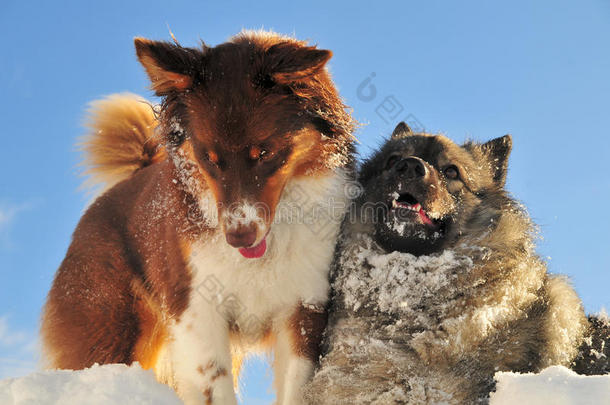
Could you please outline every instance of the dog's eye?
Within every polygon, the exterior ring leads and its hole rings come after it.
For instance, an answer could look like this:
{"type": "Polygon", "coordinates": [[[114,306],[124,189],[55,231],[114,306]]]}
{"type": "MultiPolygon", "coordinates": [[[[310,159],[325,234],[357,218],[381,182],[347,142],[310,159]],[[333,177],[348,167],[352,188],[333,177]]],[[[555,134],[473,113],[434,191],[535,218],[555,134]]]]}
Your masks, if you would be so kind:
{"type": "Polygon", "coordinates": [[[170,145],[174,147],[179,147],[184,141],[186,137],[184,131],[182,130],[173,130],[169,132],[167,136],[167,140],[169,144],[170,145]]]}
{"type": "Polygon", "coordinates": [[[447,178],[453,180],[458,178],[459,176],[459,172],[458,168],[454,165],[452,165],[444,169],[444,173],[447,178]]]}
{"type": "Polygon", "coordinates": [[[207,151],[205,155],[208,162],[213,165],[215,166],[219,166],[219,159],[218,154],[213,151],[207,151]]]}
{"type": "Polygon", "coordinates": [[[267,149],[261,146],[254,146],[250,148],[249,155],[252,160],[265,161],[271,160],[275,154],[268,149],[267,149]]]}
{"type": "Polygon", "coordinates": [[[392,168],[397,162],[401,160],[401,156],[397,155],[394,155],[387,159],[384,170],[388,170],[392,168]]]}

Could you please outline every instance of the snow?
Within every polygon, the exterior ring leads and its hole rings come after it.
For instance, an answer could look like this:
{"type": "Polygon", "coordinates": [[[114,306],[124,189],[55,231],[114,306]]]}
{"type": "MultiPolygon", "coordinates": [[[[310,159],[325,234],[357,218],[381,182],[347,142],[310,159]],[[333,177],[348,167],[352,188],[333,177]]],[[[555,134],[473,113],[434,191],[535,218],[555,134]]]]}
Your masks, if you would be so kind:
{"type": "Polygon", "coordinates": [[[62,370],[38,372],[21,378],[0,380],[0,405],[69,405],[73,404],[102,405],[114,404],[137,405],[181,405],[182,403],[171,388],[156,381],[153,372],[144,370],[137,363],[131,366],[120,364],[114,364],[101,366],[95,365],[91,368],[79,371],[62,370]]]}
{"type": "Polygon", "coordinates": [[[610,404],[610,375],[596,376],[581,376],[562,366],[552,366],[537,374],[521,374],[502,372],[496,374],[497,391],[491,394],[490,405],[539,404],[568,405],[575,404],[582,405],[593,404],[597,405],[610,404]]]}
{"type": "MultiPolygon", "coordinates": [[[[156,382],[152,371],[143,370],[137,363],[131,366],[115,364],[101,366],[95,365],[89,369],[78,371],[63,370],[39,372],[20,378],[0,380],[0,405],[60,405],[80,404],[97,405],[115,404],[128,405],[178,405],[183,404],[168,386],[156,382]]],[[[554,365],[537,374],[523,374],[500,372],[496,374],[497,391],[491,394],[490,405],[539,404],[567,405],[610,404],[610,375],[598,376],[581,376],[564,367],[554,365]]]]}

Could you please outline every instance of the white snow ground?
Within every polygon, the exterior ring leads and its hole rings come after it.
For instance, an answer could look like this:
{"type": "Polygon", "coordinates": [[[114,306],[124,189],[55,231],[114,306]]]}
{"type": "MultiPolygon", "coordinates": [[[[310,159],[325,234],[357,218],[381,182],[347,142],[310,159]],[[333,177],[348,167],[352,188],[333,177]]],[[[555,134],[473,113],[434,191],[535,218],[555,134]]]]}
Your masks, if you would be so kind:
{"type": "Polygon", "coordinates": [[[538,374],[519,374],[502,372],[496,373],[497,391],[491,395],[491,405],[513,405],[518,404],[522,405],[537,404],[568,405],[610,405],[610,375],[596,376],[585,376],[579,375],[564,367],[556,366],[547,368],[538,374]]]}
{"type": "MultiPolygon", "coordinates": [[[[170,388],[156,382],[152,372],[141,369],[138,365],[129,366],[114,364],[113,365],[97,366],[81,371],[52,371],[38,372],[25,377],[0,380],[0,405],[112,405],[178,405],[183,404],[170,388]]],[[[565,405],[610,405],[610,375],[600,376],[581,376],[561,366],[550,367],[538,374],[497,373],[496,378],[498,382],[497,391],[491,395],[491,405],[531,405],[542,404],[565,405]]]]}
{"type": "Polygon", "coordinates": [[[73,371],[63,370],[38,372],[19,378],[0,380],[0,405],[109,405],[113,404],[122,405],[181,405],[182,403],[171,388],[156,381],[152,372],[144,370],[138,365],[128,366],[120,364],[110,364],[112,365],[96,366],[80,371],[73,371]]]}

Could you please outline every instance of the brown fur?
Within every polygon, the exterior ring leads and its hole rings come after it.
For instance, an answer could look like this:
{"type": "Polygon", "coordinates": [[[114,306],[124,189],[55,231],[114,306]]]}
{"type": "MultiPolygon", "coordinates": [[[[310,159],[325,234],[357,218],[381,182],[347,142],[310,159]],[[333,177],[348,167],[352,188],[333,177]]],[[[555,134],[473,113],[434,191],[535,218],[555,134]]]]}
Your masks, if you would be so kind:
{"type": "MultiPolygon", "coordinates": [[[[92,182],[105,185],[106,190],[87,210],[78,224],[66,256],[57,272],[42,315],[41,336],[49,368],[81,369],[95,364],[140,362],[144,367],[154,367],[168,339],[168,323],[178,321],[189,304],[192,274],[188,264],[192,242],[206,238],[215,225],[210,222],[211,212],[204,213],[200,199],[207,194],[212,194],[220,219],[226,206],[245,199],[266,204],[271,211],[266,219],[266,227],[271,226],[275,207],[288,180],[298,177],[322,175],[351,163],[353,122],[324,67],[331,54],[293,39],[266,33],[244,33],[217,47],[185,48],[175,44],[139,39],[135,41],[137,54],[151,80],[153,90],[164,99],[158,111],[133,95],[118,95],[93,103],[88,123],[90,130],[82,145],[92,182]]],[[[296,349],[311,357],[321,330],[319,315],[305,311],[295,317],[294,327],[305,326],[313,335],[297,339],[296,349]]],[[[243,353],[234,353],[233,369],[238,372],[243,353]]],[[[226,369],[217,369],[215,376],[219,378],[229,373],[226,369]]],[[[204,395],[210,404],[213,399],[213,391],[207,390],[204,395]]]]}
{"type": "Polygon", "coordinates": [[[168,332],[166,326],[167,321],[163,319],[164,311],[158,305],[157,301],[152,297],[141,283],[134,281],[133,291],[135,300],[135,311],[138,315],[139,325],[139,336],[135,344],[133,357],[137,360],[144,369],[150,369],[154,367],[158,360],[159,354],[168,337],[168,332]]]}
{"type": "Polygon", "coordinates": [[[88,184],[95,185],[104,185],[104,190],[129,177],[137,170],[164,159],[165,151],[161,146],[162,140],[155,135],[155,130],[158,124],[151,104],[141,97],[127,93],[110,95],[103,99],[91,102],[86,122],[88,134],[84,137],[79,146],[85,155],[84,163],[88,170],[83,173],[89,177],[88,184]]]}
{"type": "Polygon", "coordinates": [[[320,354],[320,345],[323,333],[327,323],[327,313],[326,309],[314,308],[300,306],[294,313],[290,320],[291,327],[290,328],[293,334],[293,343],[295,352],[314,361],[317,360],[320,354]]]}
{"type": "Polygon", "coordinates": [[[135,40],[138,56],[148,72],[157,94],[166,96],[160,116],[164,132],[178,138],[187,135],[174,133],[186,127],[189,139],[184,149],[188,157],[200,165],[202,181],[210,187],[219,206],[219,219],[224,215],[224,208],[236,203],[238,198],[248,198],[261,203],[270,210],[266,216],[266,226],[270,225],[281,191],[290,177],[321,173],[348,162],[351,149],[353,122],[337,94],[329,75],[323,67],[331,55],[330,51],[318,50],[293,39],[264,34],[242,33],[228,43],[214,48],[204,46],[199,50],[140,39],[135,40]],[[282,166],[256,165],[260,158],[252,159],[252,148],[265,149],[266,155],[261,161],[273,157],[282,166]],[[175,73],[189,75],[192,79],[188,89],[172,87],[175,73]],[[228,178],[224,173],[223,187],[218,186],[219,177],[226,167],[231,167],[228,178]],[[256,178],[266,178],[266,185],[261,187],[256,178]],[[218,111],[216,106],[232,106],[218,111]],[[250,174],[249,181],[245,181],[244,174],[250,174]],[[326,140],[320,140],[321,133],[327,136],[326,140]],[[165,71],[170,75],[169,79],[163,75],[165,71]],[[224,80],[210,80],[222,76],[224,80]]]}
{"type": "Polygon", "coordinates": [[[97,199],[89,208],[81,220],[74,234],[72,243],[56,275],[43,315],[42,336],[51,367],[57,368],[80,369],[96,363],[130,363],[136,360],[148,365],[151,351],[138,349],[152,344],[157,351],[157,343],[143,341],[141,337],[147,335],[156,341],[159,320],[179,316],[186,306],[190,289],[190,276],[180,244],[204,233],[202,226],[189,220],[187,203],[192,198],[171,181],[175,176],[173,166],[169,160],[147,167],[133,174],[127,181],[121,182],[97,199]],[[145,356],[139,359],[135,353],[145,356]]]}
{"type": "Polygon", "coordinates": [[[213,403],[212,398],[213,400],[213,394],[212,389],[208,388],[206,390],[205,388],[203,395],[204,393],[205,403],[207,405],[212,405],[213,403]]]}

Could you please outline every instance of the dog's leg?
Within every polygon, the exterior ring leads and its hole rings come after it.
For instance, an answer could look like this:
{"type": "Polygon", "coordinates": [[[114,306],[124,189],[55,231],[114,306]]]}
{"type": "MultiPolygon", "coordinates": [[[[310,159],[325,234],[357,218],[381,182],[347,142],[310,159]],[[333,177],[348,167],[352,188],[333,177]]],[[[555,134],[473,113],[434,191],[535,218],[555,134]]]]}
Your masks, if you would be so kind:
{"type": "Polygon", "coordinates": [[[216,309],[207,304],[203,300],[197,299],[189,307],[172,329],[172,339],[170,349],[175,388],[186,405],[237,405],[231,372],[231,360],[228,325],[226,321],[216,309]]]}
{"type": "Polygon", "coordinates": [[[302,394],[301,390],[305,383],[312,377],[315,363],[319,355],[319,348],[328,315],[325,310],[319,307],[309,306],[299,306],[288,320],[281,323],[278,328],[275,355],[274,369],[275,379],[274,383],[277,395],[277,405],[299,405],[303,404],[302,394]]]}

